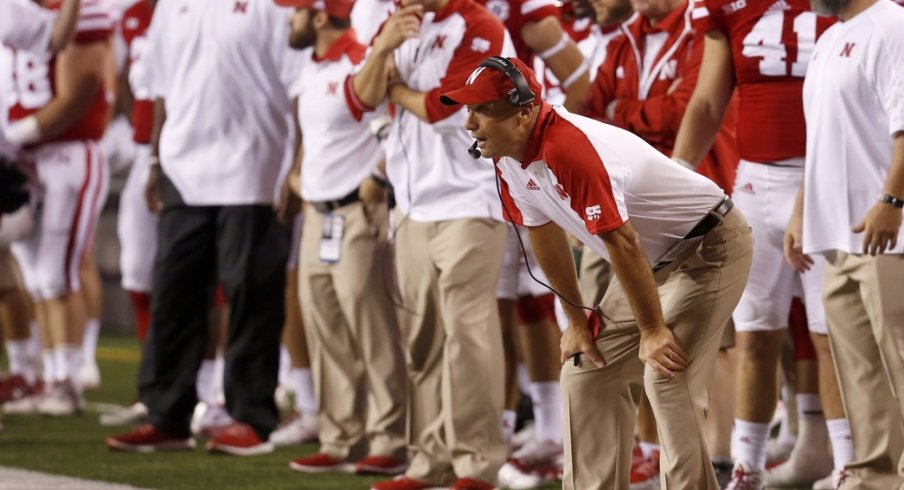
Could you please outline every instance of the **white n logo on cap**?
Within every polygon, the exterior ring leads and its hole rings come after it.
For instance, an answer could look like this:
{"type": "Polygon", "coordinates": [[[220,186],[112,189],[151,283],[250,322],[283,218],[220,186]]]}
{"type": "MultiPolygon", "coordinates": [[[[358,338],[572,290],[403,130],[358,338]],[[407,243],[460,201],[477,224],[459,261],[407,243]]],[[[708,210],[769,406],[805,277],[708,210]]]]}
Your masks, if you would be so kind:
{"type": "Polygon", "coordinates": [[[478,67],[469,77],[466,82],[466,85],[470,85],[473,84],[476,79],[486,68],[487,67],[478,67]]]}

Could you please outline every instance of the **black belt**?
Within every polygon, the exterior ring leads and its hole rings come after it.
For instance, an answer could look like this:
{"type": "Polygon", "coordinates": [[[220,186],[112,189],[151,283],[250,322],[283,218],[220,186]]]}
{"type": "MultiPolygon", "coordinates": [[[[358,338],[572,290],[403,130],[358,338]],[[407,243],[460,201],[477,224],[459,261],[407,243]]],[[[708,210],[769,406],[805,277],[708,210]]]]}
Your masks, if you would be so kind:
{"type": "Polygon", "coordinates": [[[688,232],[684,239],[691,239],[705,235],[723,221],[724,217],[733,209],[734,205],[731,198],[727,197],[715,207],[688,232]]]}
{"type": "Polygon", "coordinates": [[[358,193],[358,189],[355,189],[349,194],[337,200],[325,201],[310,202],[308,203],[321,213],[328,213],[344,206],[360,201],[360,197],[358,193]]]}

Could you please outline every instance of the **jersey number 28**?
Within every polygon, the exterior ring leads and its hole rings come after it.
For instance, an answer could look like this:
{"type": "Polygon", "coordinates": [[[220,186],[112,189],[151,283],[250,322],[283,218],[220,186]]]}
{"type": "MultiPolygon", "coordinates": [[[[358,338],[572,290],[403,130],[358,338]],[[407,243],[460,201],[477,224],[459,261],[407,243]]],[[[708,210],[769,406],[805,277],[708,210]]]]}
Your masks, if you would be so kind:
{"type": "Polygon", "coordinates": [[[742,55],[751,58],[761,58],[759,64],[760,74],[767,76],[785,76],[804,77],[816,40],[817,16],[811,12],[801,12],[792,20],[793,33],[785,33],[785,20],[786,12],[782,10],[772,10],[764,13],[744,39],[742,55]],[[796,58],[788,65],[788,41],[791,36],[796,36],[796,58]]]}

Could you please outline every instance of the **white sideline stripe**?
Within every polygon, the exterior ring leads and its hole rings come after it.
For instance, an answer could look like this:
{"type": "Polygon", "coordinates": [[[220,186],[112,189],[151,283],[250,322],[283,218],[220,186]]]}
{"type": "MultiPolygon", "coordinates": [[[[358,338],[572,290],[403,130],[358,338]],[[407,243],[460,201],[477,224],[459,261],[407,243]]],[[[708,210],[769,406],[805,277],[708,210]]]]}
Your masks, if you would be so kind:
{"type": "Polygon", "coordinates": [[[0,490],[44,490],[48,489],[61,490],[143,490],[138,487],[120,484],[116,484],[99,481],[68,477],[0,466],[0,490]]]}

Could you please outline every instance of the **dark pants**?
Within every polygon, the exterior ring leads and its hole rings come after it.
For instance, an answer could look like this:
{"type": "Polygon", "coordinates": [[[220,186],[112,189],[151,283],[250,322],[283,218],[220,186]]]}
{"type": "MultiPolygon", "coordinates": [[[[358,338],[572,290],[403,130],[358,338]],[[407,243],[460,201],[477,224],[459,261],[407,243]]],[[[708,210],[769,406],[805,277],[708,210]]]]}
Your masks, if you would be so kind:
{"type": "Polygon", "coordinates": [[[175,187],[164,178],[163,191],[164,208],[158,226],[159,244],[154,266],[154,284],[151,303],[151,325],[144,347],[139,380],[140,398],[149,408],[149,421],[156,428],[173,436],[188,437],[191,414],[197,402],[195,383],[207,340],[211,288],[218,282],[224,287],[230,308],[228,342],[225,353],[225,387],[226,409],[233,418],[252,427],[263,441],[280,421],[274,398],[278,370],[280,337],[284,319],[284,294],[288,248],[288,232],[276,219],[271,205],[195,206],[185,204],[175,187]]]}

